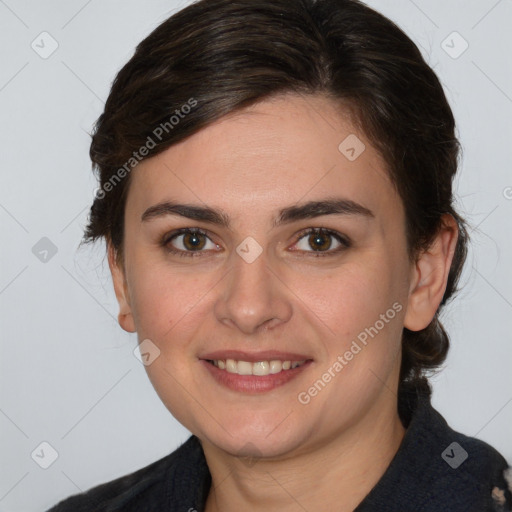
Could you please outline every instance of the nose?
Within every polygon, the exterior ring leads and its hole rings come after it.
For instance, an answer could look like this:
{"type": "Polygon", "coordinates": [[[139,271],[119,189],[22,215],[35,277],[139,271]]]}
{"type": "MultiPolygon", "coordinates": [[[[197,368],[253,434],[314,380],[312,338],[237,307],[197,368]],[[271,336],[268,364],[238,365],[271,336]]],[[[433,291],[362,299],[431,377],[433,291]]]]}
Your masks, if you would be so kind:
{"type": "Polygon", "coordinates": [[[286,287],[275,271],[270,268],[263,252],[255,262],[247,263],[234,252],[232,268],[223,281],[223,287],[215,303],[214,312],[218,321],[230,327],[238,329],[247,335],[274,328],[290,320],[293,310],[286,287]]]}

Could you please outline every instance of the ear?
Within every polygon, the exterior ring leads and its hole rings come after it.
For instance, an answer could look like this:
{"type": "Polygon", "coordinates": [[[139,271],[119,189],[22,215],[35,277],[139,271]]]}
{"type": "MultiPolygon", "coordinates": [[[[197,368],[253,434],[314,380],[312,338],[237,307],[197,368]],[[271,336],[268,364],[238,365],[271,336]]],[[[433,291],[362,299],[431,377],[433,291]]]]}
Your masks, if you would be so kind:
{"type": "Polygon", "coordinates": [[[117,255],[115,250],[109,242],[108,247],[108,260],[113,282],[114,290],[119,306],[118,323],[126,331],[132,333],[136,331],[131,308],[130,301],[124,268],[122,266],[117,260],[117,255]]]}
{"type": "Polygon", "coordinates": [[[448,277],[456,246],[458,235],[458,227],[454,218],[450,214],[445,214],[442,219],[442,225],[435,239],[429,248],[421,253],[413,267],[406,314],[404,320],[404,326],[411,331],[418,331],[427,327],[432,320],[441,302],[446,289],[448,277]]]}

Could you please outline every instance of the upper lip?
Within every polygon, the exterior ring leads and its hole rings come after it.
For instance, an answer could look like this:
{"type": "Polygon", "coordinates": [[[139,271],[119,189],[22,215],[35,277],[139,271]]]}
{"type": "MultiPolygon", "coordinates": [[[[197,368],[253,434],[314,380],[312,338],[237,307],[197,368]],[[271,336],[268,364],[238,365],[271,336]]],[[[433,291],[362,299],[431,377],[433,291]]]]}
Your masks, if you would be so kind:
{"type": "Polygon", "coordinates": [[[237,350],[220,350],[201,355],[198,359],[207,360],[224,360],[231,359],[241,361],[253,362],[277,360],[286,361],[302,361],[312,359],[308,355],[272,350],[253,352],[248,352],[237,350]]]}

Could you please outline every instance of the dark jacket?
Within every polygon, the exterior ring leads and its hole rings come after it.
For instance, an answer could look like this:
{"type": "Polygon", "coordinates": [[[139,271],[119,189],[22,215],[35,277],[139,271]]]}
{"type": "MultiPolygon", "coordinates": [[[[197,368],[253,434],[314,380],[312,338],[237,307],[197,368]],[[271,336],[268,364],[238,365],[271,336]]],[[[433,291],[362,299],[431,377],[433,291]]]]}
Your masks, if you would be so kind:
{"type": "MultiPolygon", "coordinates": [[[[481,441],[456,432],[449,427],[444,419],[432,406],[428,395],[417,394],[400,400],[399,409],[402,420],[408,428],[398,451],[380,480],[355,510],[360,512],[508,512],[512,510],[512,472],[505,460],[494,448],[481,441]]],[[[171,454],[133,473],[95,487],[84,493],[67,498],[52,508],[49,512],[112,512],[117,511],[158,512],[202,512],[211,483],[211,478],[200,442],[192,435],[186,442],[171,454]]]]}

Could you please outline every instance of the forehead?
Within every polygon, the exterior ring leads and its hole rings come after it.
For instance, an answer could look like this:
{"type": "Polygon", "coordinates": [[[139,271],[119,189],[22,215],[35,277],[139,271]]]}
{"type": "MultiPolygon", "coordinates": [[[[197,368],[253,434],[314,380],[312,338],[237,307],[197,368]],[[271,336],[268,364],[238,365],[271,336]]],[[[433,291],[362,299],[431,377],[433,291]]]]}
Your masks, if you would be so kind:
{"type": "Polygon", "coordinates": [[[335,194],[375,206],[386,198],[396,201],[394,190],[380,156],[367,139],[352,123],[347,111],[327,98],[320,96],[283,95],[256,104],[249,108],[223,118],[154,157],[141,162],[133,171],[128,201],[139,210],[171,197],[190,202],[209,204],[244,216],[250,210],[253,214],[261,213],[290,204],[335,194]]]}

